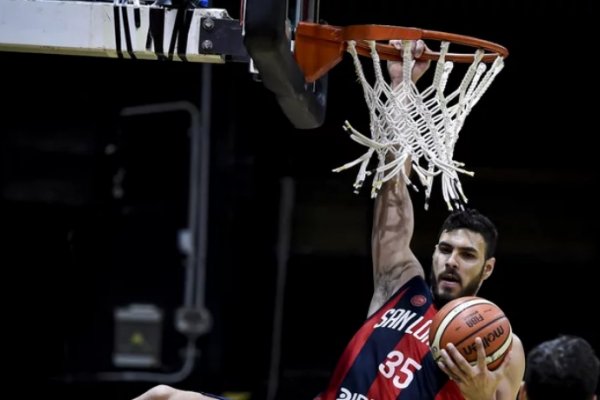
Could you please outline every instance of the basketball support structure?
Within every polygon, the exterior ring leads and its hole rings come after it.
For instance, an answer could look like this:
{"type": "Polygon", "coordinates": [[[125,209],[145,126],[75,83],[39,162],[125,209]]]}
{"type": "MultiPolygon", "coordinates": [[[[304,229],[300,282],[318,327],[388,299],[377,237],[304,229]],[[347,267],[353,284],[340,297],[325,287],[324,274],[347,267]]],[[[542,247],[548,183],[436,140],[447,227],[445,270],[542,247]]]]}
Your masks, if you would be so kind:
{"type": "MultiPolygon", "coordinates": [[[[252,63],[265,87],[274,93],[282,109],[295,128],[310,129],[318,127],[324,122],[327,91],[326,78],[306,84],[304,75],[295,60],[292,49],[294,30],[299,20],[318,20],[318,0],[245,0],[240,20],[233,19],[226,9],[192,6],[189,2],[175,7],[127,0],[119,2],[42,0],[0,0],[0,51],[123,59],[123,63],[132,60],[154,60],[164,62],[188,62],[210,64],[233,62],[252,63]]],[[[189,237],[181,238],[180,248],[187,256],[184,300],[176,315],[177,330],[188,338],[181,369],[169,372],[153,372],[144,368],[156,362],[116,353],[112,357],[121,368],[139,368],[135,370],[108,371],[91,374],[71,374],[63,378],[67,381],[144,381],[175,383],[183,380],[192,372],[197,356],[195,339],[211,330],[211,315],[204,306],[206,280],[205,273],[206,229],[208,193],[211,71],[209,64],[202,67],[202,106],[199,111],[193,104],[177,103],[142,105],[123,109],[123,116],[183,111],[189,114],[191,123],[190,163],[189,237]]],[[[282,309],[275,310],[274,346],[271,362],[268,399],[274,398],[277,392],[282,309]]],[[[278,254],[278,296],[282,298],[286,247],[284,242],[278,254]]],[[[289,185],[285,185],[282,198],[289,200],[289,185]]],[[[139,312],[129,320],[139,320],[139,312]]],[[[128,307],[129,315],[135,314],[128,307]]]]}
{"type": "MultiPolygon", "coordinates": [[[[293,33],[288,22],[288,4],[279,0],[244,0],[241,20],[233,19],[225,9],[193,7],[188,2],[175,7],[139,2],[101,2],[42,0],[1,0],[0,5],[0,51],[38,53],[118,58],[222,64],[226,62],[254,62],[265,86],[274,93],[282,109],[294,127],[301,129],[318,128],[325,120],[326,78],[314,83],[307,84],[291,50],[293,33]]],[[[298,4],[313,4],[312,0],[299,0],[298,4]]],[[[308,13],[307,17],[314,18],[314,13],[308,13]]]]}

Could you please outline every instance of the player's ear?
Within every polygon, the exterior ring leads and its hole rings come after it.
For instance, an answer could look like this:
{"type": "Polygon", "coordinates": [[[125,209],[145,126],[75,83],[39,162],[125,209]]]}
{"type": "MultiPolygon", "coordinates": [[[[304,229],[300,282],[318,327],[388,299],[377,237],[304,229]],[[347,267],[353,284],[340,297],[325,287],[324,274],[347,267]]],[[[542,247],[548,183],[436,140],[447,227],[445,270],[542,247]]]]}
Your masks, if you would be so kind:
{"type": "Polygon", "coordinates": [[[485,261],[483,269],[483,280],[487,279],[492,273],[493,272],[496,260],[495,257],[491,257],[485,261]]]}
{"type": "Polygon", "coordinates": [[[522,382],[520,386],[519,391],[517,396],[517,400],[527,400],[525,382],[522,382]]]}

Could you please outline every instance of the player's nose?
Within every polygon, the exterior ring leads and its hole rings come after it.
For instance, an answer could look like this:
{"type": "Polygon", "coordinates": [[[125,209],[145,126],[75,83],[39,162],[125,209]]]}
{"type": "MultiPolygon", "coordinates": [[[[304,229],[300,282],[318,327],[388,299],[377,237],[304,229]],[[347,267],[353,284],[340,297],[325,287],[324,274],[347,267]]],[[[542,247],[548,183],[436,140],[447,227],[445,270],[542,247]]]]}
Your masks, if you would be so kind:
{"type": "Polygon", "coordinates": [[[457,254],[455,251],[452,251],[448,256],[445,261],[445,267],[451,269],[455,269],[458,267],[457,254]]]}

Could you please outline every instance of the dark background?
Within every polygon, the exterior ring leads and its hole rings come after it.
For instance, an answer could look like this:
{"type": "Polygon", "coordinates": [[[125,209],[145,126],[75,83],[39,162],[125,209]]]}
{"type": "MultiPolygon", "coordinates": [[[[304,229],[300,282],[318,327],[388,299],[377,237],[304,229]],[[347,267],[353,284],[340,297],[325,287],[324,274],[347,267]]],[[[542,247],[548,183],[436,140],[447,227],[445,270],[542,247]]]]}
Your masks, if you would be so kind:
{"type": "MultiPolygon", "coordinates": [[[[25,54],[0,53],[4,81],[0,143],[1,165],[1,250],[4,290],[5,369],[12,370],[10,380],[20,388],[62,397],[127,399],[150,387],[150,383],[98,382],[96,372],[112,370],[113,307],[139,302],[156,304],[166,312],[161,373],[179,368],[182,337],[172,328],[173,314],[181,301],[183,256],[176,246],[177,232],[186,225],[188,152],[186,119],[171,115],[134,123],[119,116],[122,107],[186,100],[200,107],[202,65],[25,54]],[[121,169],[127,170],[123,198],[113,197],[115,175],[121,169]]],[[[272,343],[279,205],[282,178],[291,178],[295,191],[285,297],[279,399],[308,399],[323,388],[340,352],[366,314],[372,288],[369,241],[372,202],[367,186],[358,196],[351,191],[356,170],[334,174],[330,170],[361,155],[363,150],[341,128],[345,119],[364,132],[368,129],[367,110],[348,55],[330,74],[327,120],[321,129],[296,131],[286,119],[268,90],[250,78],[245,63],[212,66],[213,81],[206,302],[214,318],[213,331],[197,340],[202,352],[191,376],[175,386],[198,390],[252,392],[255,399],[265,398],[272,343]]],[[[581,334],[600,352],[598,321],[595,271],[598,267],[596,139],[594,89],[597,85],[592,32],[599,12],[591,1],[411,2],[372,1],[368,3],[322,0],[321,17],[333,25],[373,23],[413,26],[480,37],[506,46],[510,52],[504,69],[466,121],[454,153],[476,176],[461,178],[471,205],[493,218],[500,231],[496,272],[479,293],[503,307],[527,349],[560,333],[581,334]]],[[[427,268],[439,225],[447,213],[438,187],[434,189],[430,210],[424,212],[422,194],[414,193],[416,228],[412,248],[427,268]]],[[[218,3],[237,19],[237,3],[218,3]]]]}

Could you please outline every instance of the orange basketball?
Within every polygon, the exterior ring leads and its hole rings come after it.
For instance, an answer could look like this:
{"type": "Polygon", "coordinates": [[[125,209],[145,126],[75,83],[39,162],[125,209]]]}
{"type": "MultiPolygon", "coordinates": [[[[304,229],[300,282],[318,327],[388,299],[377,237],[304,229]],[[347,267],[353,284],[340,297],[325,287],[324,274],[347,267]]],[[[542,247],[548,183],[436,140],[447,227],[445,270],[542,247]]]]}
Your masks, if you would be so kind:
{"type": "Polygon", "coordinates": [[[429,333],[429,346],[436,362],[441,356],[440,352],[448,343],[452,343],[464,357],[467,361],[474,365],[477,361],[477,352],[475,344],[476,337],[480,337],[484,345],[488,369],[494,370],[501,364],[512,345],[512,332],[510,322],[501,309],[492,302],[476,296],[469,296],[456,299],[448,303],[434,316],[429,333]]]}

